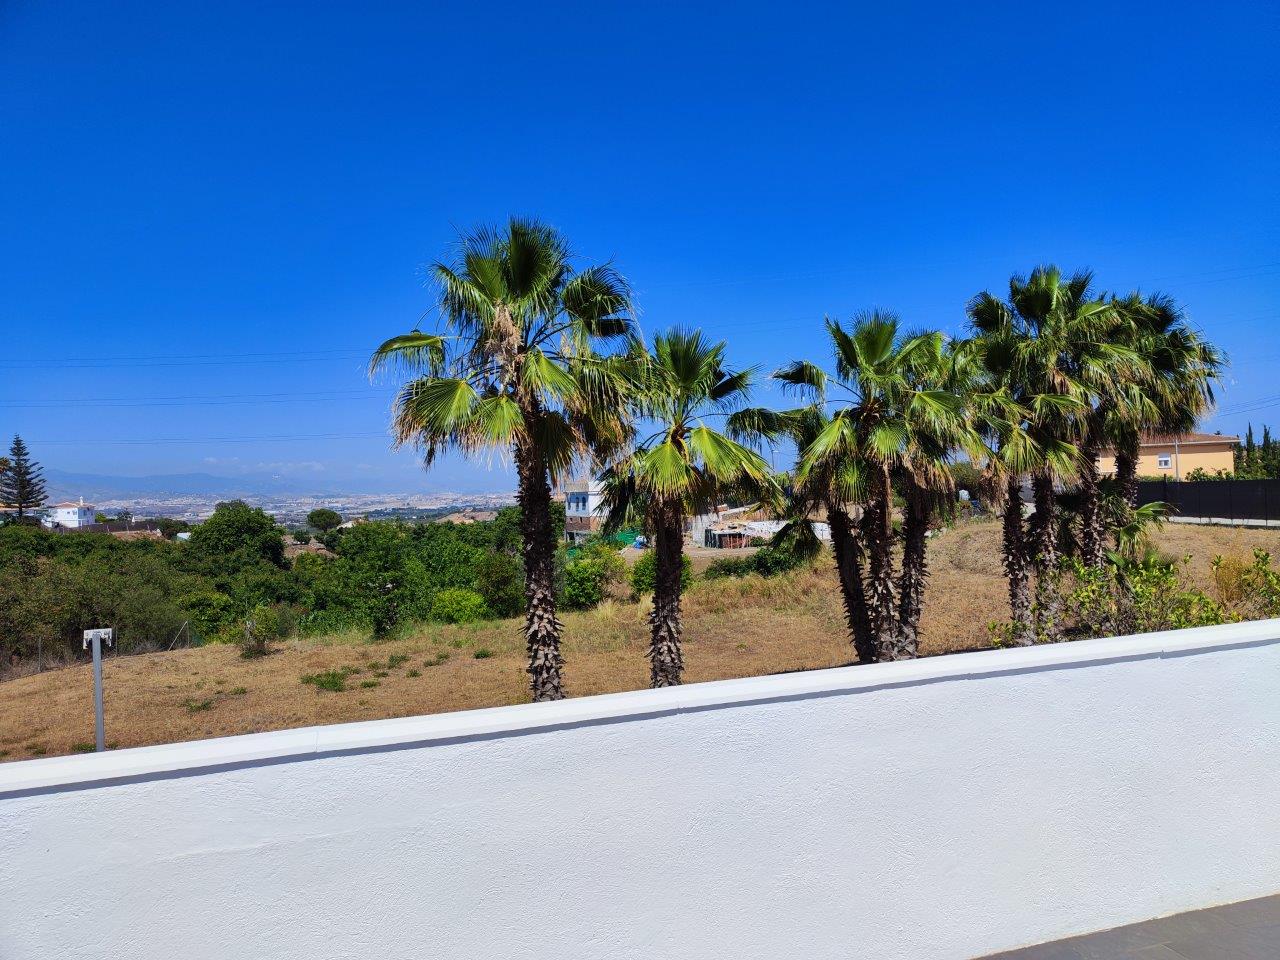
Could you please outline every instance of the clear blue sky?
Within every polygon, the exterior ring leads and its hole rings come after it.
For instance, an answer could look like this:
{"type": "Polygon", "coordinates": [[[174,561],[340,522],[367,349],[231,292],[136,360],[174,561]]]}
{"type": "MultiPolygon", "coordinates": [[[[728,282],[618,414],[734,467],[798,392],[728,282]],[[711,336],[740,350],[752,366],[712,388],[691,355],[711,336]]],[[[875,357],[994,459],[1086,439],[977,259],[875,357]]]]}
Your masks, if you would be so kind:
{"type": "Polygon", "coordinates": [[[1280,397],[1280,208],[1277,185],[1280,13],[1270,3],[724,4],[131,3],[3,0],[0,24],[0,434],[24,433],[47,466],[107,473],[265,470],[382,490],[507,489],[505,474],[451,460],[424,477],[410,453],[389,451],[386,389],[367,385],[363,360],[382,338],[411,327],[429,303],[420,268],[447,250],[456,229],[522,212],[560,226],[587,260],[613,259],[634,284],[646,329],[684,323],[730,339],[733,359],[767,369],[795,356],[821,357],[820,318],[878,306],[897,310],[910,324],[960,330],[966,298],[1040,262],[1095,269],[1104,288],[1157,288],[1177,296],[1234,361],[1216,428],[1280,418],[1280,406],[1237,412],[1280,397]]]}

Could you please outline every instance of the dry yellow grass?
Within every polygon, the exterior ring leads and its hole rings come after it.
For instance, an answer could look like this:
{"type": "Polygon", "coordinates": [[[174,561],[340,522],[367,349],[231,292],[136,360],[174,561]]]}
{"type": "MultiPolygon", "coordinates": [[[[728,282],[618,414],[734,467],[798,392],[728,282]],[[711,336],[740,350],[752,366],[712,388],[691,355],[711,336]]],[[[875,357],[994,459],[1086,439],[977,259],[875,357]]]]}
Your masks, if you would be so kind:
{"type": "MultiPolygon", "coordinates": [[[[426,628],[411,638],[371,645],[354,636],[289,642],[264,659],[245,661],[232,646],[216,646],[108,660],[105,666],[108,742],[125,747],[328,723],[422,714],[524,702],[527,698],[524,656],[516,620],[470,626],[426,628]],[[301,682],[302,675],[356,667],[343,692],[323,691],[301,682]],[[392,668],[387,661],[394,657],[408,658],[392,668]]],[[[695,583],[684,605],[686,678],[692,682],[837,666],[851,661],[834,574],[825,563],[815,570],[768,580],[756,578],[695,583]]],[[[922,623],[922,652],[931,655],[988,646],[987,623],[1006,617],[1006,594],[999,563],[999,527],[988,521],[949,531],[930,545],[931,584],[922,623]]],[[[0,760],[70,753],[93,743],[92,682],[89,667],[78,666],[0,683],[0,760]]],[[[645,606],[609,601],[594,611],[566,615],[565,650],[567,691],[576,696],[643,688],[647,683],[645,606]]],[[[1168,525],[1156,536],[1160,549],[1174,555],[1192,554],[1189,575],[1208,589],[1213,554],[1248,556],[1256,546],[1280,553],[1280,532],[1168,525]]]]}

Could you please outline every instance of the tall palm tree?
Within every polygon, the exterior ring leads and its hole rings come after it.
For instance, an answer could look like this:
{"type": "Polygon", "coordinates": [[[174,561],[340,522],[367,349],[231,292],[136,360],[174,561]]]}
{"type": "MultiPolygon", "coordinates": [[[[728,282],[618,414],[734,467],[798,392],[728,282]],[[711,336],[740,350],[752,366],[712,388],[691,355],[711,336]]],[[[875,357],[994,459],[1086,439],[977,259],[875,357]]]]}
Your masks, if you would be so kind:
{"type": "Polygon", "coordinates": [[[653,688],[680,684],[683,670],[681,613],[684,523],[691,516],[712,509],[729,489],[776,501],[778,492],[767,463],[757,452],[735,440],[760,435],[759,424],[764,412],[744,408],[753,374],[748,370],[734,372],[724,366],[725,342],[709,343],[701,334],[677,329],[655,336],[651,354],[634,353],[628,406],[633,417],[652,428],[648,436],[605,472],[605,502],[611,529],[639,517],[654,536],[656,570],[649,653],[653,688]],[[709,423],[716,418],[726,419],[724,432],[709,423]]]}
{"type": "MultiPolygon", "coordinates": [[[[981,460],[988,490],[1002,513],[1002,563],[1008,583],[1012,642],[1022,645],[1035,644],[1037,635],[1033,614],[1032,571],[1034,556],[1023,514],[1022,488],[1026,477],[1046,472],[1060,478],[1074,474],[1080,453],[1072,443],[1055,438],[1036,427],[1052,407],[1062,416],[1085,410],[1083,401],[1058,394],[1031,394],[1015,370],[1011,341],[997,333],[971,338],[955,348],[968,370],[966,391],[973,425],[982,442],[981,460]]],[[[976,299],[969,309],[980,312],[995,309],[1000,303],[976,299]]]]}
{"type": "MultiPolygon", "coordinates": [[[[793,539],[792,550],[798,544],[817,544],[809,519],[816,510],[825,513],[850,637],[859,663],[873,663],[877,658],[865,587],[866,550],[861,522],[863,493],[861,471],[847,462],[829,460],[815,465],[800,478],[794,474],[789,478],[787,515],[792,518],[778,536],[778,540],[793,539]]],[[[812,405],[780,414],[784,430],[794,443],[799,457],[810,447],[831,421],[821,404],[812,405]]]]}
{"type": "Polygon", "coordinates": [[[1146,375],[1130,384],[1125,403],[1120,403],[1106,424],[1106,434],[1116,454],[1116,479],[1126,503],[1135,508],[1137,497],[1137,466],[1142,433],[1147,432],[1178,433],[1192,430],[1214,404],[1214,388],[1222,375],[1227,362],[1224,353],[1208,342],[1191,326],[1178,304],[1170,297],[1156,293],[1144,297],[1135,292],[1111,301],[1121,320],[1120,331],[1129,346],[1147,362],[1146,375]]]}
{"type": "Polygon", "coordinates": [[[595,353],[596,342],[627,342],[634,336],[627,283],[609,264],[575,271],[567,243],[555,229],[534,221],[512,218],[503,228],[482,228],[461,237],[455,260],[430,267],[445,328],[440,334],[415,331],[386,340],[373,354],[369,373],[396,366],[413,377],[398,391],[392,423],[396,443],[420,446],[428,467],[442,451],[453,448],[468,456],[510,452],[516,468],[522,533],[526,607],[525,635],[533,700],[539,701],[563,698],[561,632],[554,593],[555,538],[551,509],[551,485],[581,456],[613,449],[626,439],[626,425],[617,415],[623,383],[616,358],[595,353]]]}
{"type": "Polygon", "coordinates": [[[956,452],[975,453],[982,443],[972,421],[973,412],[968,403],[972,387],[973,370],[965,351],[938,338],[937,351],[927,354],[927,362],[915,366],[910,375],[911,384],[915,390],[928,390],[958,398],[958,415],[945,417],[931,416],[919,417],[909,408],[904,419],[911,431],[898,472],[903,497],[902,554],[898,590],[900,643],[913,657],[917,654],[919,643],[919,624],[928,574],[927,557],[927,535],[934,515],[947,503],[955,501],[955,485],[948,463],[956,452]]]}
{"type": "Polygon", "coordinates": [[[832,375],[808,361],[796,361],[773,374],[788,387],[805,391],[818,403],[837,405],[826,424],[800,455],[796,479],[803,484],[816,472],[837,475],[848,489],[862,489],[865,502],[861,527],[867,547],[866,599],[876,660],[896,660],[916,656],[916,649],[901,628],[893,568],[892,479],[894,472],[919,461],[926,437],[958,429],[964,420],[964,403],[958,396],[929,382],[929,371],[938,369],[943,352],[942,336],[936,332],[902,335],[897,317],[877,310],[856,318],[850,331],[836,321],[826,321],[836,366],[832,375]]]}
{"type": "Polygon", "coordinates": [[[1035,509],[1030,524],[1030,545],[1036,571],[1035,618],[1038,632],[1047,639],[1055,639],[1060,632],[1061,610],[1056,486],[1082,472],[1096,480],[1097,442],[1090,437],[1087,411],[1101,400],[1113,383],[1137,376],[1144,365],[1133,349],[1107,338],[1114,331],[1116,312],[1109,302],[1093,293],[1092,275],[1085,270],[1065,279],[1056,267],[1037,267],[1028,277],[1014,276],[1010,281],[1007,303],[984,291],[972,300],[967,313],[976,332],[989,340],[1007,367],[1007,379],[1015,401],[1037,397],[1029,428],[1043,447],[1055,442],[1075,444],[1083,439],[1087,444],[1073,471],[1065,473],[1049,457],[1030,475],[1035,509]],[[1047,397],[1066,398],[1071,404],[1045,403],[1047,397]]]}

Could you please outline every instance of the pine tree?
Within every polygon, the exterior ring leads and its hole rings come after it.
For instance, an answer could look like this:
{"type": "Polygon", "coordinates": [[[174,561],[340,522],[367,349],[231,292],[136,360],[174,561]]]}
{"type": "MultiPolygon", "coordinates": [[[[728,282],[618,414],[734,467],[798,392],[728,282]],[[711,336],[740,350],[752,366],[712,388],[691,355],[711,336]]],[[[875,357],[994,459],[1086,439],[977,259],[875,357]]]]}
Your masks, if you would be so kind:
{"type": "Polygon", "coordinates": [[[0,503],[12,509],[21,517],[31,510],[43,506],[46,501],[45,483],[40,465],[31,459],[29,449],[19,436],[15,436],[9,451],[8,468],[0,477],[0,503]]]}

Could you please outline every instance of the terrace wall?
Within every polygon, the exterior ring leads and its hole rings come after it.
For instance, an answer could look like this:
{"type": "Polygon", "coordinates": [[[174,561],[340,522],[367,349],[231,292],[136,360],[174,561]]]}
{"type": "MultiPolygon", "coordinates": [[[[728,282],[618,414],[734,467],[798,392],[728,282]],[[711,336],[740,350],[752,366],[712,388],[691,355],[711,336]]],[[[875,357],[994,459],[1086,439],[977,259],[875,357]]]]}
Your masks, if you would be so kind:
{"type": "Polygon", "coordinates": [[[797,957],[950,960],[1280,890],[1280,622],[1270,622],[744,680],[447,715],[335,726],[0,766],[0,958],[153,958],[558,960],[797,957]]]}

